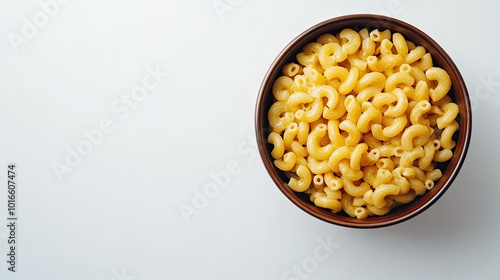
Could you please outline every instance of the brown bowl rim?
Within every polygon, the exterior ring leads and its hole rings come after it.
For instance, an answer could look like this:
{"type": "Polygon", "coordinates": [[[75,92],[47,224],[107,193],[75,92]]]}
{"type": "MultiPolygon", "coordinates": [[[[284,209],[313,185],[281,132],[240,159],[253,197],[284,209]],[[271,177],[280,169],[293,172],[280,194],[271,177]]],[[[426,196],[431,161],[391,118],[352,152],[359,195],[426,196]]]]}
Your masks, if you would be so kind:
{"type": "Polygon", "coordinates": [[[291,202],[307,213],[319,219],[329,223],[352,228],[378,228],[397,224],[415,217],[430,207],[448,190],[458,174],[464,162],[468,151],[472,130],[472,114],[468,91],[464,80],[459,70],[452,59],[440,45],[424,32],[411,24],[398,19],[386,16],[373,14],[351,14],[327,19],[307,29],[286,45],[273,62],[265,75],[260,88],[255,108],[255,131],[259,153],[267,171],[278,188],[291,202]],[[460,114],[459,118],[460,128],[457,138],[457,146],[451,159],[443,173],[443,177],[449,177],[446,181],[439,181],[436,187],[398,211],[392,210],[388,215],[370,217],[363,220],[339,215],[320,208],[300,198],[300,194],[294,193],[280,177],[280,171],[273,164],[268,148],[266,126],[262,125],[267,123],[267,110],[264,111],[266,99],[270,94],[268,90],[272,84],[271,79],[279,73],[283,64],[291,60],[285,58],[297,53],[297,49],[302,47],[313,38],[322,34],[347,27],[355,27],[379,27],[402,33],[409,40],[414,41],[415,38],[419,38],[417,45],[422,45],[433,55],[433,59],[442,61],[437,65],[446,69],[452,78],[453,88],[453,100],[460,99],[460,114]],[[346,24],[351,22],[365,22],[365,24],[346,24]]]}

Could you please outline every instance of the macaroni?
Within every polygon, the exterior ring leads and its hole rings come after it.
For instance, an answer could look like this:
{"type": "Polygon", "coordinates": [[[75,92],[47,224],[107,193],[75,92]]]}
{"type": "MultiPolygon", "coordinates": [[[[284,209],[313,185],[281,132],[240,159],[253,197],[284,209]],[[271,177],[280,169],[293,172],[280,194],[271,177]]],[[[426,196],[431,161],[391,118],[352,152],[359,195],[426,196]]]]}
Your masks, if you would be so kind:
{"type": "Polygon", "coordinates": [[[362,182],[359,186],[355,185],[352,181],[344,176],[342,176],[343,186],[345,192],[350,195],[354,197],[358,197],[363,196],[369,189],[370,191],[370,186],[367,182],[362,182]]]}
{"type": "Polygon", "coordinates": [[[409,64],[411,64],[415,62],[424,56],[426,52],[426,50],[425,48],[421,46],[417,46],[417,47],[410,51],[406,57],[405,58],[405,62],[409,64]]]}
{"type": "Polygon", "coordinates": [[[392,184],[381,184],[374,190],[372,198],[373,204],[376,208],[384,208],[388,202],[384,199],[389,195],[398,195],[400,191],[400,187],[398,185],[392,184]]]}
{"type": "Polygon", "coordinates": [[[365,59],[375,53],[376,46],[375,41],[374,41],[370,38],[363,38],[361,49],[358,56],[361,59],[365,59]]]}
{"type": "Polygon", "coordinates": [[[395,48],[397,53],[404,58],[408,55],[408,46],[404,37],[399,33],[394,33],[392,39],[393,37],[393,44],[395,48]]]}
{"type": "Polygon", "coordinates": [[[408,120],[407,116],[403,114],[402,115],[395,117],[390,125],[387,126],[382,129],[382,133],[384,137],[385,138],[389,139],[398,135],[404,130],[407,124],[408,120]]]}
{"type": "Polygon", "coordinates": [[[359,47],[361,43],[361,38],[359,34],[355,31],[353,29],[345,28],[340,32],[339,36],[341,40],[342,46],[342,51],[347,54],[353,54],[357,52],[359,47]]]}
{"type": "Polygon", "coordinates": [[[281,132],[292,122],[294,118],[294,114],[286,111],[286,103],[283,101],[279,101],[277,102],[276,102],[271,106],[269,110],[268,117],[269,123],[273,130],[277,132],[281,132]]]}
{"type": "Polygon", "coordinates": [[[294,152],[297,156],[302,157],[306,157],[309,155],[307,150],[306,147],[302,146],[299,142],[295,140],[295,141],[292,142],[290,146],[292,152],[294,152]]]}
{"type": "Polygon", "coordinates": [[[288,153],[284,154],[282,159],[278,159],[274,161],[274,163],[276,166],[278,168],[283,171],[289,171],[294,167],[297,160],[297,155],[293,152],[286,152],[288,153]]]}
{"type": "Polygon", "coordinates": [[[274,145],[274,147],[271,153],[272,157],[276,159],[280,158],[283,156],[285,148],[284,147],[284,142],[280,134],[279,134],[275,132],[271,132],[268,137],[268,142],[274,145]]]}
{"type": "Polygon", "coordinates": [[[363,155],[367,154],[368,149],[368,145],[365,143],[358,143],[351,153],[350,162],[350,167],[354,170],[360,170],[363,157],[363,155]]]}
{"type": "MultiPolygon", "coordinates": [[[[385,116],[394,117],[402,116],[408,108],[408,99],[405,93],[402,89],[398,88],[389,91],[396,97],[397,101],[396,105],[389,105],[389,107],[384,113],[385,116]]],[[[388,82],[389,84],[389,78],[386,83],[386,86],[388,82]]],[[[411,78],[410,80],[412,81],[415,79],[411,78]]],[[[408,77],[412,77],[410,76],[405,76],[408,77]]],[[[394,75],[390,76],[393,77],[394,75]]]]}
{"type": "Polygon", "coordinates": [[[296,172],[299,178],[299,179],[294,178],[294,177],[290,178],[290,179],[288,184],[291,189],[297,192],[302,192],[306,191],[309,187],[311,183],[312,176],[310,171],[307,167],[303,165],[299,165],[296,172]]]}
{"type": "Polygon", "coordinates": [[[304,92],[293,92],[288,98],[286,102],[286,109],[289,111],[297,111],[300,109],[304,109],[308,107],[314,100],[313,96],[310,95],[304,92]]]}
{"type": "Polygon", "coordinates": [[[374,107],[372,103],[368,102],[363,102],[362,105],[363,112],[359,118],[357,122],[357,127],[359,132],[364,133],[365,133],[369,132],[372,124],[380,124],[382,121],[382,116],[381,112],[374,107]]]}
{"type": "Polygon", "coordinates": [[[293,122],[289,124],[285,130],[283,136],[284,145],[285,149],[290,149],[291,147],[291,145],[297,135],[298,131],[298,127],[297,123],[293,122]]]}
{"type": "Polygon", "coordinates": [[[276,80],[273,85],[273,90],[272,88],[273,95],[276,100],[286,100],[289,96],[290,92],[290,88],[293,83],[293,81],[290,77],[284,76],[282,76],[276,80]]]}
{"type": "Polygon", "coordinates": [[[342,159],[339,163],[338,168],[339,166],[339,171],[343,178],[345,177],[346,178],[352,181],[356,181],[361,179],[364,175],[362,171],[360,170],[355,170],[350,167],[350,163],[348,159],[342,159]]]}
{"type": "Polygon", "coordinates": [[[350,159],[351,154],[351,150],[350,148],[346,146],[342,146],[334,151],[331,155],[328,160],[328,164],[332,171],[339,173],[339,164],[342,159],[350,159]]]}
{"type": "Polygon", "coordinates": [[[432,100],[436,102],[442,99],[447,94],[451,87],[451,80],[449,76],[446,71],[440,68],[436,67],[432,67],[425,72],[427,78],[432,81],[433,80],[437,82],[437,86],[433,89],[429,89],[429,93],[432,100]]]}
{"type": "Polygon", "coordinates": [[[318,160],[323,160],[328,159],[333,152],[334,148],[330,143],[325,146],[320,146],[319,141],[326,135],[327,131],[327,126],[324,124],[318,124],[314,129],[309,135],[307,139],[307,143],[306,145],[309,155],[318,160]]]}
{"type": "MultiPolygon", "coordinates": [[[[283,75],[290,77],[292,77],[296,75],[301,71],[302,67],[299,65],[295,63],[287,63],[283,68],[283,75]]],[[[292,81],[293,83],[293,80],[292,81]]]]}
{"type": "Polygon", "coordinates": [[[344,137],[340,134],[339,127],[340,124],[338,120],[329,120],[327,124],[328,136],[330,140],[335,147],[339,147],[345,145],[346,142],[344,137]]]}
{"type": "Polygon", "coordinates": [[[452,85],[450,77],[444,69],[435,66],[431,54],[423,47],[406,40],[402,34],[384,30],[369,30],[365,28],[359,31],[347,28],[336,34],[322,34],[316,41],[306,44],[293,62],[286,63],[282,69],[282,75],[275,80],[272,87],[274,102],[267,113],[270,130],[267,140],[272,147],[271,153],[275,166],[289,178],[288,185],[292,191],[306,193],[314,205],[337,213],[342,211],[349,216],[362,219],[375,215],[385,215],[399,205],[406,204],[435,187],[443,175],[439,163],[451,160],[456,145],[454,136],[460,128],[458,120],[459,108],[448,95],[452,85]]]}
{"type": "Polygon", "coordinates": [[[347,94],[352,91],[356,84],[359,78],[359,72],[358,68],[355,68],[355,67],[350,70],[349,70],[347,78],[342,82],[338,88],[339,93],[344,95],[347,94]]]}
{"type": "Polygon", "coordinates": [[[445,105],[442,108],[444,112],[442,116],[436,119],[436,123],[438,128],[440,129],[444,129],[444,128],[449,126],[454,121],[458,114],[459,108],[458,110],[458,105],[454,103],[449,103],[445,105]]]}
{"type": "Polygon", "coordinates": [[[456,143],[452,139],[452,137],[457,130],[459,129],[459,124],[455,121],[453,121],[450,125],[446,126],[442,132],[439,140],[440,144],[441,147],[445,149],[450,149],[454,148],[456,143]]]}
{"type": "Polygon", "coordinates": [[[329,172],[330,170],[327,160],[322,160],[320,161],[311,156],[310,155],[307,159],[308,165],[307,165],[311,172],[315,174],[323,174],[329,172]]]}
{"type": "Polygon", "coordinates": [[[362,136],[360,131],[354,122],[350,121],[351,120],[346,119],[339,124],[339,129],[344,131],[348,133],[348,135],[345,139],[345,141],[346,145],[350,146],[354,146],[358,144],[362,136]]]}

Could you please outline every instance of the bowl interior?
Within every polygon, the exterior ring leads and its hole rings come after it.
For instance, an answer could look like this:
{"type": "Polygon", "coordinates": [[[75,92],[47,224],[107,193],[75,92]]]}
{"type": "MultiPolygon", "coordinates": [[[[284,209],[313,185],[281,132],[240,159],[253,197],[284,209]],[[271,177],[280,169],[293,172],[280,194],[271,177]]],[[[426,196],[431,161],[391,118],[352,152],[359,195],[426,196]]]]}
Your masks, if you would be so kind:
{"type": "Polygon", "coordinates": [[[471,130],[471,108],[466,85],[457,67],[445,51],[429,36],[415,27],[405,22],[384,16],[363,14],[343,16],[331,19],[318,24],[305,31],[288,44],[278,56],[269,69],[261,86],[256,107],[255,126],[260,155],[269,174],[284,195],[304,211],[327,222],[343,226],[361,228],[369,228],[386,226],[398,223],[408,219],[422,212],[435,202],[446,190],[454,180],[462,165],[469,145],[471,130]],[[451,78],[452,86],[449,95],[459,106],[459,116],[457,120],[461,128],[454,136],[456,144],[454,155],[451,160],[438,166],[443,172],[442,178],[435,184],[434,188],[422,196],[418,196],[414,201],[409,204],[397,207],[385,216],[375,216],[360,220],[348,216],[342,213],[335,214],[327,210],[318,207],[311,203],[306,194],[296,193],[287,186],[288,180],[284,173],[275,167],[270,153],[273,147],[266,141],[269,133],[269,124],[267,118],[267,113],[273,102],[272,87],[274,80],[281,76],[282,67],[289,62],[296,61],[296,55],[301,51],[303,46],[309,42],[315,41],[319,36],[326,33],[336,34],[345,28],[351,28],[355,30],[366,28],[370,30],[377,29],[381,30],[389,29],[393,32],[400,32],[407,40],[424,47],[430,52],[433,58],[434,65],[442,68],[448,72],[451,78]]]}

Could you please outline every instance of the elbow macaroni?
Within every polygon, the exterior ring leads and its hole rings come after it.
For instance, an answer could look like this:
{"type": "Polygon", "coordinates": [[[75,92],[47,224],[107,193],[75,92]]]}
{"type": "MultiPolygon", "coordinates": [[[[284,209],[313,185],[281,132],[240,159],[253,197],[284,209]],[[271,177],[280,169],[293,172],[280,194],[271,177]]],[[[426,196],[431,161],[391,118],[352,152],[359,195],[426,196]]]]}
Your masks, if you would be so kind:
{"type": "Polygon", "coordinates": [[[395,207],[412,202],[416,197],[433,188],[442,176],[438,163],[450,160],[456,144],[453,138],[460,127],[458,120],[459,108],[448,95],[451,88],[451,79],[444,69],[434,65],[431,54],[423,47],[406,40],[402,34],[384,30],[356,30],[345,28],[338,34],[323,34],[316,41],[308,43],[296,57],[296,61],[285,64],[282,70],[282,75],[275,80],[272,89],[274,101],[268,112],[269,131],[268,141],[272,148],[271,154],[275,165],[289,178],[288,185],[292,191],[306,193],[316,206],[330,210],[335,213],[343,211],[349,216],[362,219],[375,215],[385,215],[395,207]]]}

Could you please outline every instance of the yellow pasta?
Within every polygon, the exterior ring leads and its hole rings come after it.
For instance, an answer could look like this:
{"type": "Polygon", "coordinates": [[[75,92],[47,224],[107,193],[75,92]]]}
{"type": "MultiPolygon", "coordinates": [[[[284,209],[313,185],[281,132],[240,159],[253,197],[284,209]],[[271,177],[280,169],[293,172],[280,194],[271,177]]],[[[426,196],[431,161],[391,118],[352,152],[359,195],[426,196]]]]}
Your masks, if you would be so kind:
{"type": "Polygon", "coordinates": [[[398,87],[407,86],[412,86],[414,82],[414,78],[408,73],[404,72],[397,72],[387,78],[385,86],[385,91],[390,93],[395,89],[398,87]]]}
{"type": "Polygon", "coordinates": [[[311,172],[315,174],[323,174],[328,172],[331,170],[328,164],[328,161],[326,160],[318,160],[311,156],[308,156],[307,160],[308,164],[309,165],[307,165],[311,172]]]}
{"type": "Polygon", "coordinates": [[[350,160],[350,165],[353,170],[360,170],[363,157],[363,155],[367,154],[368,148],[369,148],[367,144],[365,143],[358,143],[355,148],[352,150],[350,160]]]}
{"type": "Polygon", "coordinates": [[[304,158],[308,156],[309,154],[306,148],[301,144],[297,141],[295,140],[291,143],[290,148],[290,150],[295,153],[298,157],[302,157],[304,158]]]}
{"type": "Polygon", "coordinates": [[[360,116],[357,123],[357,126],[360,132],[365,133],[367,133],[370,129],[372,124],[380,124],[382,121],[382,116],[381,112],[374,107],[372,103],[368,102],[363,102],[362,107],[363,112],[360,116]]]}
{"type": "Polygon", "coordinates": [[[322,99],[315,99],[312,103],[312,105],[307,109],[300,109],[295,112],[295,118],[300,121],[308,122],[309,123],[313,122],[317,120],[321,117],[323,110],[323,104],[322,99]]]}
{"type": "Polygon", "coordinates": [[[352,91],[356,84],[359,78],[359,69],[354,67],[349,70],[348,75],[344,81],[339,85],[338,90],[339,94],[347,94],[352,91]]]}
{"type": "Polygon", "coordinates": [[[276,166],[278,168],[283,171],[290,171],[295,165],[297,159],[297,155],[293,152],[287,152],[287,153],[283,155],[282,159],[278,159],[274,161],[274,163],[276,166]]]}
{"type": "Polygon", "coordinates": [[[415,49],[411,50],[405,58],[406,63],[410,64],[420,59],[425,55],[426,51],[426,49],[425,48],[421,46],[417,46],[415,49]]]}
{"type": "Polygon", "coordinates": [[[417,62],[412,63],[412,67],[413,66],[422,70],[423,71],[425,71],[432,67],[433,67],[433,63],[431,54],[429,53],[427,53],[417,62]]]}
{"type": "Polygon", "coordinates": [[[339,124],[339,129],[340,129],[348,133],[348,135],[345,139],[345,142],[347,146],[354,146],[358,144],[362,136],[362,135],[355,123],[347,119],[346,119],[339,124]]]}
{"type": "Polygon", "coordinates": [[[346,111],[344,104],[345,99],[345,95],[340,95],[336,106],[333,108],[327,107],[329,106],[324,107],[322,116],[324,119],[331,120],[336,120],[343,116],[346,111]]]}
{"type": "Polygon", "coordinates": [[[392,172],[387,169],[381,168],[377,170],[377,173],[375,178],[373,181],[372,185],[374,189],[377,189],[380,185],[389,183],[392,179],[393,177],[392,172]]]}
{"type": "Polygon", "coordinates": [[[317,61],[318,63],[318,53],[319,53],[322,46],[321,44],[317,43],[309,43],[303,48],[303,52],[299,53],[296,57],[298,62],[302,65],[314,65],[317,61]]]}
{"type": "Polygon", "coordinates": [[[290,77],[286,76],[281,76],[274,82],[272,91],[273,95],[276,100],[287,100],[289,96],[293,82],[293,81],[290,77]]]}
{"type": "Polygon", "coordinates": [[[303,192],[308,189],[311,183],[311,179],[312,179],[310,170],[305,166],[303,165],[299,165],[296,172],[299,178],[299,179],[294,178],[294,177],[290,178],[288,185],[291,189],[297,192],[303,192]]]}
{"type": "Polygon", "coordinates": [[[314,98],[321,98],[326,97],[327,101],[325,105],[330,108],[332,108],[336,107],[339,101],[339,94],[337,90],[333,87],[328,85],[324,85],[322,86],[318,86],[311,90],[310,96],[314,98]]]}
{"type": "Polygon", "coordinates": [[[416,147],[424,145],[428,141],[430,136],[428,127],[424,125],[420,124],[414,124],[404,130],[403,134],[401,138],[402,148],[407,151],[412,149],[416,147]]]}
{"type": "Polygon", "coordinates": [[[354,197],[358,197],[363,196],[369,189],[370,191],[370,186],[367,182],[362,182],[359,186],[354,184],[353,181],[344,176],[342,176],[343,186],[344,191],[348,194],[354,197]]]}
{"type": "Polygon", "coordinates": [[[333,35],[331,34],[324,34],[320,36],[319,36],[317,40],[315,41],[317,42],[324,45],[324,44],[333,43],[339,43],[338,39],[333,35]]]}
{"type": "Polygon", "coordinates": [[[328,144],[324,146],[320,146],[319,142],[321,138],[325,137],[327,130],[327,126],[324,124],[318,124],[314,129],[309,135],[307,141],[306,147],[309,154],[311,156],[315,159],[320,160],[324,160],[328,159],[335,148],[332,144],[328,144]]]}
{"type": "Polygon", "coordinates": [[[353,92],[359,93],[363,90],[370,88],[375,88],[379,90],[379,93],[383,89],[384,89],[386,82],[386,77],[383,73],[377,72],[371,72],[366,74],[361,77],[360,78],[357,83],[353,90],[355,91],[353,92]]]}
{"type": "Polygon", "coordinates": [[[371,56],[375,53],[376,45],[375,41],[369,37],[362,40],[361,50],[359,52],[358,57],[366,60],[367,57],[371,56]]]}
{"type": "Polygon", "coordinates": [[[349,55],[349,54],[353,54],[357,52],[360,46],[361,42],[361,38],[358,32],[354,31],[354,30],[349,28],[345,28],[340,32],[339,36],[341,40],[343,52],[349,55]]]}
{"type": "Polygon", "coordinates": [[[449,161],[453,156],[455,135],[460,128],[458,120],[459,108],[448,95],[451,85],[451,79],[445,70],[435,65],[431,55],[425,48],[406,40],[402,34],[384,30],[353,29],[345,28],[337,34],[322,34],[316,41],[306,44],[296,58],[283,66],[282,75],[275,80],[272,89],[274,101],[268,112],[270,131],[268,138],[274,163],[289,178],[288,185],[292,191],[306,193],[314,205],[337,213],[343,211],[346,215],[359,219],[364,219],[374,215],[387,215],[394,207],[412,202],[417,196],[422,195],[436,186],[443,175],[439,163],[449,161]]]}
{"type": "Polygon", "coordinates": [[[400,191],[400,187],[398,185],[394,184],[383,184],[379,186],[374,190],[372,198],[373,204],[376,208],[382,208],[386,206],[387,202],[385,198],[390,195],[398,195],[400,191]]]}
{"type": "Polygon", "coordinates": [[[328,136],[333,145],[336,147],[344,146],[346,143],[345,139],[341,134],[339,129],[340,123],[338,120],[329,120],[327,124],[327,128],[328,136]]]}
{"type": "Polygon", "coordinates": [[[403,115],[398,116],[393,119],[392,124],[389,125],[383,128],[382,133],[384,137],[389,139],[398,135],[404,130],[408,122],[408,119],[406,115],[402,114],[403,115]]]}
{"type": "Polygon", "coordinates": [[[371,132],[373,136],[377,139],[381,141],[385,141],[389,140],[389,138],[385,136],[384,136],[383,132],[383,128],[382,124],[373,124],[371,127],[371,132]]]}
{"type": "Polygon", "coordinates": [[[291,145],[297,135],[298,131],[298,124],[294,122],[293,122],[289,124],[285,130],[283,136],[284,148],[286,149],[290,149],[291,147],[291,145]]]}
{"type": "Polygon", "coordinates": [[[445,70],[437,67],[433,67],[425,71],[426,77],[430,80],[436,81],[437,85],[435,88],[429,89],[429,93],[432,100],[436,102],[442,99],[447,94],[451,87],[451,79],[445,70]]]}
{"type": "Polygon", "coordinates": [[[385,169],[389,171],[393,171],[395,167],[395,165],[392,159],[388,158],[381,158],[383,159],[379,159],[376,163],[376,167],[380,170],[381,169],[385,169]]]}
{"type": "Polygon", "coordinates": [[[360,170],[356,170],[351,168],[350,163],[348,159],[342,159],[339,163],[338,165],[339,171],[343,178],[345,177],[346,178],[352,181],[356,181],[361,179],[364,175],[362,171],[360,170]]]}
{"type": "Polygon", "coordinates": [[[392,37],[393,39],[393,44],[395,48],[397,53],[404,58],[408,55],[408,46],[406,41],[403,35],[399,33],[394,33],[392,37]]]}
{"type": "Polygon", "coordinates": [[[276,159],[281,158],[283,155],[285,150],[284,146],[284,142],[280,134],[279,134],[275,132],[271,132],[268,137],[268,142],[274,145],[274,147],[271,153],[272,157],[276,159]]]}
{"type": "Polygon", "coordinates": [[[378,31],[380,30],[376,29],[372,31],[369,33],[371,39],[372,39],[376,42],[380,42],[384,40],[385,39],[390,39],[391,37],[391,31],[387,29],[383,31],[378,31]]]}
{"type": "Polygon", "coordinates": [[[337,61],[336,62],[335,52],[341,51],[341,48],[339,44],[335,43],[328,43],[324,45],[323,45],[320,50],[318,56],[319,61],[322,67],[325,69],[329,67],[334,65],[337,61]]]}
{"type": "Polygon", "coordinates": [[[357,219],[364,219],[368,217],[368,210],[366,208],[362,207],[357,207],[354,209],[354,213],[357,219]]]}
{"type": "Polygon", "coordinates": [[[418,159],[418,167],[423,170],[425,170],[432,163],[436,149],[433,141],[428,141],[423,147],[423,156],[418,159]]]}
{"type": "Polygon", "coordinates": [[[342,210],[342,206],[339,200],[327,197],[319,197],[314,200],[314,204],[319,207],[330,209],[334,212],[338,212],[342,210]]]}
{"type": "MultiPolygon", "coordinates": [[[[378,92],[380,93],[375,93],[373,97],[372,103],[380,112],[385,114],[385,112],[389,107],[392,104],[397,101],[397,99],[395,95],[389,93],[383,92],[378,92]]],[[[368,101],[369,97],[368,99],[364,97],[362,100],[364,101],[368,101]]],[[[358,101],[360,100],[359,95],[360,95],[359,93],[357,97],[356,97],[358,101]]]]}
{"type": "Polygon", "coordinates": [[[333,172],[331,171],[324,173],[324,181],[327,186],[328,187],[332,190],[339,190],[343,187],[343,183],[341,179],[339,177],[335,176],[333,172]]]}
{"type": "Polygon", "coordinates": [[[310,95],[304,92],[296,91],[290,95],[286,101],[286,110],[293,112],[295,112],[299,110],[300,109],[305,109],[310,106],[310,105],[314,100],[314,98],[310,95]]]}
{"type": "MultiPolygon", "coordinates": [[[[385,116],[394,117],[402,116],[407,109],[408,107],[408,100],[407,96],[403,90],[398,88],[394,88],[391,92],[396,98],[398,102],[394,105],[389,105],[389,107],[384,113],[385,116]]],[[[401,72],[399,73],[403,73],[405,72],[401,72]]],[[[386,81],[389,82],[389,80],[386,81]]]]}
{"type": "Polygon", "coordinates": [[[344,102],[344,106],[345,106],[347,112],[346,116],[346,120],[348,120],[356,124],[362,112],[361,107],[361,106],[353,95],[348,95],[350,96],[347,96],[344,102]]]}
{"type": "Polygon", "coordinates": [[[450,149],[454,148],[456,143],[452,139],[452,137],[457,130],[459,129],[459,124],[455,121],[453,121],[450,125],[446,126],[442,132],[441,135],[440,140],[439,138],[440,146],[444,149],[450,149]]]}
{"type": "Polygon", "coordinates": [[[298,74],[302,69],[303,68],[299,65],[295,63],[287,63],[283,68],[283,75],[285,76],[292,77],[298,74]]]}
{"type": "Polygon", "coordinates": [[[457,116],[459,111],[458,106],[457,104],[453,103],[448,103],[441,108],[444,112],[442,116],[436,119],[436,124],[439,129],[443,129],[448,126],[451,125],[457,116]]]}
{"type": "Polygon", "coordinates": [[[413,108],[410,113],[410,120],[411,124],[415,125],[416,124],[422,124],[428,126],[430,125],[429,121],[425,118],[424,114],[428,113],[431,109],[431,107],[430,103],[426,100],[421,100],[417,102],[417,103],[413,108]]]}
{"type": "Polygon", "coordinates": [[[350,159],[351,154],[351,150],[350,148],[346,146],[342,146],[334,151],[330,156],[328,161],[329,167],[330,165],[331,170],[337,173],[340,173],[339,168],[339,164],[342,159],[350,159]]]}

